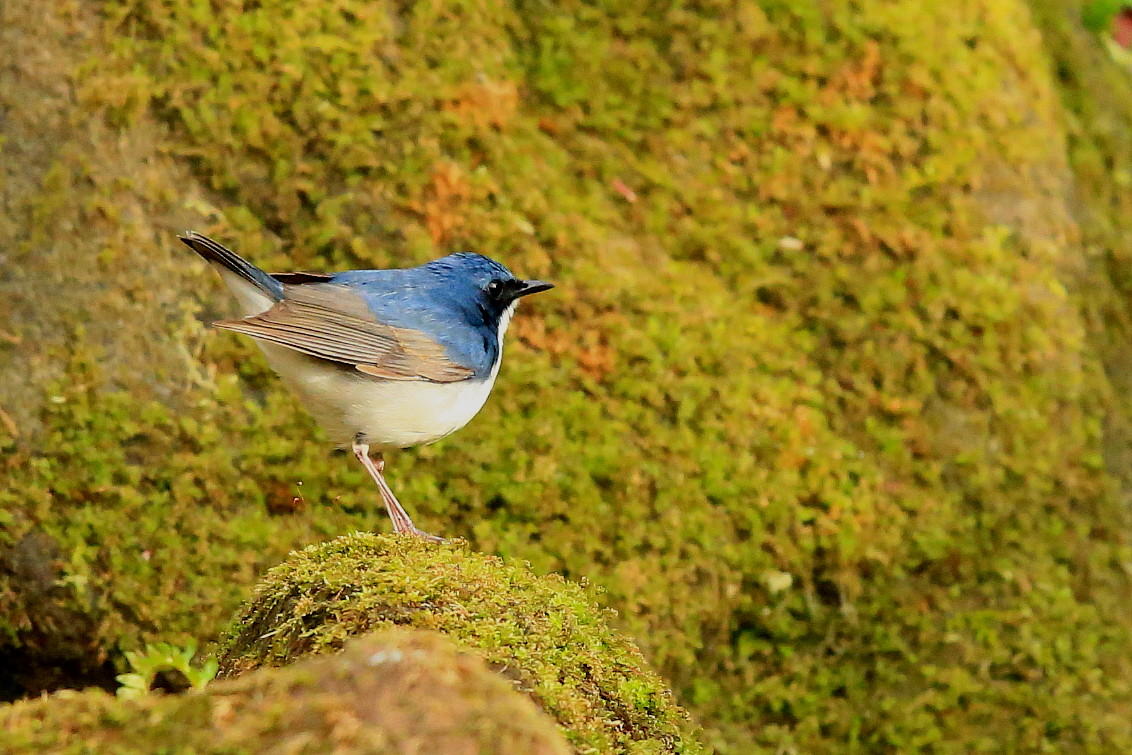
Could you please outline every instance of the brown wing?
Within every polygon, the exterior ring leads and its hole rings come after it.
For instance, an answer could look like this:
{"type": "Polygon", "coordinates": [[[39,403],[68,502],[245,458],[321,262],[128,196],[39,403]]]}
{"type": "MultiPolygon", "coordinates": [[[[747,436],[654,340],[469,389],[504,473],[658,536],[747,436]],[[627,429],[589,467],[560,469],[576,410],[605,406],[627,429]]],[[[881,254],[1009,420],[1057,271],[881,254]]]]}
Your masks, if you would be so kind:
{"type": "Polygon", "coordinates": [[[352,366],[364,373],[385,379],[402,380],[423,380],[443,383],[460,381],[472,376],[474,370],[452,362],[441,345],[417,331],[395,327],[374,320],[360,297],[343,286],[326,283],[284,285],[284,298],[267,311],[247,318],[216,322],[217,327],[242,333],[287,347],[312,356],[352,366]]]}

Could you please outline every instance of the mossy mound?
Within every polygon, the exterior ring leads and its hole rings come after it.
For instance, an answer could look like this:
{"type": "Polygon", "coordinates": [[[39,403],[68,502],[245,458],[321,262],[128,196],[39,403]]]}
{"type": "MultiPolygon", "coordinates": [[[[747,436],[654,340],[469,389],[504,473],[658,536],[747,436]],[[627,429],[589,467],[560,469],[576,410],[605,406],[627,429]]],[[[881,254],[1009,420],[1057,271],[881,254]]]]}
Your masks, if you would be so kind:
{"type": "Polygon", "coordinates": [[[565,755],[572,751],[548,717],[478,659],[457,650],[448,640],[428,632],[394,630],[351,641],[341,654],[310,659],[286,669],[267,669],[208,687],[204,692],[175,696],[153,695],[137,700],[120,700],[100,691],[61,694],[0,707],[0,751],[8,755],[43,753],[70,755],[93,752],[190,754],[337,753],[344,755],[414,755],[421,752],[535,755],[565,755]]]}
{"type": "Polygon", "coordinates": [[[433,545],[411,537],[378,536],[358,533],[303,550],[269,572],[221,648],[221,676],[233,676],[263,666],[289,663],[306,655],[340,649],[349,638],[396,624],[439,631],[481,656],[530,695],[556,719],[579,752],[690,753],[703,751],[689,734],[686,716],[632,643],[613,630],[608,613],[596,607],[585,590],[554,575],[538,577],[528,567],[472,552],[460,544],[433,545]]]}

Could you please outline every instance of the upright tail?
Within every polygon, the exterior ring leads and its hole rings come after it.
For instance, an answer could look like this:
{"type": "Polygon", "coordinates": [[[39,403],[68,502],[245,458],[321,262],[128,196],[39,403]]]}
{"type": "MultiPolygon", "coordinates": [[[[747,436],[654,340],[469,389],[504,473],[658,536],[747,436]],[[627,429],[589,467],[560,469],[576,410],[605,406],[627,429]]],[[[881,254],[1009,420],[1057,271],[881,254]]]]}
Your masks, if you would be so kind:
{"type": "Polygon", "coordinates": [[[283,298],[283,288],[281,283],[270,275],[242,258],[234,252],[205,236],[194,231],[189,231],[183,236],[177,237],[184,243],[217,268],[235,294],[242,300],[249,295],[255,296],[253,292],[248,290],[247,284],[254,286],[259,296],[267,296],[270,300],[266,306],[283,298]],[[236,276],[237,280],[233,280],[230,276],[236,276]]]}

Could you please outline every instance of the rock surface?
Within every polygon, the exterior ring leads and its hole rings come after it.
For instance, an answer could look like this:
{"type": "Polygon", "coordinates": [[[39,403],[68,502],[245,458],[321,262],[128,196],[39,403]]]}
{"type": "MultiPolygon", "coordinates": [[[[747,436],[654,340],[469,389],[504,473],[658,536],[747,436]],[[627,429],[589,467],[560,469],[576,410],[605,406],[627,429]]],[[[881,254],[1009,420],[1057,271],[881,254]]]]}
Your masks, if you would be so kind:
{"type": "Polygon", "coordinates": [[[450,642],[435,633],[395,630],[353,640],[342,653],[305,660],[287,669],[264,669],[236,680],[211,684],[205,692],[171,696],[153,694],[138,700],[121,700],[99,690],[61,693],[0,708],[0,750],[8,755],[102,753],[217,753],[336,753],[340,755],[417,755],[423,752],[462,754],[566,755],[573,752],[545,714],[475,657],[458,651],[450,642]]]}

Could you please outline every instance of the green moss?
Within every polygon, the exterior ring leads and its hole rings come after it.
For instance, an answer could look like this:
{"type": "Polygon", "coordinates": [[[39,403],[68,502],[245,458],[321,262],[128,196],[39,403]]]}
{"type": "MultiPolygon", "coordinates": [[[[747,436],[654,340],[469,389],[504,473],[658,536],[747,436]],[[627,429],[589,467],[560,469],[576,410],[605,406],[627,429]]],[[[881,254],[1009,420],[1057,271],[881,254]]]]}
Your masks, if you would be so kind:
{"type": "MultiPolygon", "coordinates": [[[[376,499],[368,506],[321,505],[318,524],[304,519],[305,505],[290,505],[300,489],[249,475],[248,466],[262,463],[233,452],[249,418],[263,412],[240,394],[234,378],[187,394],[194,402],[191,413],[124,393],[101,390],[102,373],[92,355],[73,358],[63,379],[50,386],[40,453],[20,466],[0,493],[0,508],[11,516],[0,532],[0,610],[11,642],[1,676],[34,691],[51,685],[50,676],[42,683],[26,676],[31,667],[81,664],[81,675],[98,674],[108,659],[117,661],[117,672],[128,670],[120,654],[159,640],[185,646],[191,639],[214,640],[259,574],[285,556],[288,549],[357,526],[379,527],[385,517],[376,499]]],[[[346,471],[346,464],[320,458],[321,463],[346,471]]]]}
{"type": "Polygon", "coordinates": [[[1032,0],[1031,5],[1047,43],[1065,113],[1068,158],[1073,169],[1072,208],[1079,226],[1081,254],[1072,270],[1091,344],[1102,360],[1111,389],[1109,399],[1120,409],[1106,415],[1104,455],[1109,469],[1121,480],[1122,494],[1127,502],[1132,495],[1132,284],[1132,231],[1125,219],[1132,214],[1132,81],[1127,67],[1112,62],[1099,36],[1086,31],[1077,5],[1032,0]]]}
{"type": "MultiPolygon", "coordinates": [[[[444,444],[390,459],[390,478],[422,527],[606,588],[602,598],[726,751],[874,751],[1085,750],[1132,751],[1132,724],[1120,712],[1130,701],[1127,509],[1128,378],[1127,233],[1118,73],[1067,25],[1075,3],[1037,3],[1048,52],[1023,1],[698,4],[662,6],[465,2],[449,6],[351,0],[314,6],[291,0],[206,5],[170,0],[108,1],[78,85],[85,119],[101,113],[118,135],[161,121],[155,150],[193,168],[211,230],[261,264],[305,268],[412,263],[458,247],[473,247],[560,287],[516,318],[499,387],[479,419],[444,444]],[[1064,199],[1073,186],[1089,198],[1082,217],[1064,199]],[[1107,260],[1082,279],[1080,260],[1107,260]]],[[[361,470],[333,458],[249,345],[182,324],[147,323],[205,366],[191,382],[144,375],[165,393],[109,392],[83,349],[43,415],[43,434],[16,442],[0,501],[0,549],[40,532],[56,541],[68,609],[93,618],[94,657],[113,658],[145,641],[213,638],[260,572],[289,549],[341,532],[387,526],[361,470]],[[307,505],[290,506],[299,480],[307,505]]],[[[52,632],[26,591],[0,568],[0,613],[10,645],[27,649],[52,632]]],[[[57,228],[57,193],[47,192],[32,223],[45,238],[57,228]]],[[[119,185],[94,191],[92,206],[118,209],[131,194],[119,185]]],[[[129,235],[106,247],[153,249],[161,244],[129,235]]]]}
{"type": "Polygon", "coordinates": [[[529,694],[556,720],[580,752],[672,753],[702,751],[687,733],[686,717],[632,643],[611,628],[608,614],[596,607],[583,589],[554,575],[539,578],[526,566],[471,552],[461,544],[434,546],[417,538],[381,536],[358,533],[303,550],[269,572],[233,628],[220,653],[222,676],[236,675],[266,665],[287,664],[306,655],[340,649],[349,638],[396,624],[441,631],[489,662],[529,694]]]}
{"type": "Polygon", "coordinates": [[[126,702],[100,691],[65,693],[0,708],[0,751],[8,754],[52,752],[62,755],[94,752],[135,753],[255,753],[274,752],[397,755],[419,752],[422,740],[443,752],[512,753],[519,755],[564,755],[571,751],[546,715],[478,660],[458,651],[447,641],[431,633],[396,630],[354,641],[339,655],[309,660],[292,668],[264,670],[233,681],[211,685],[204,692],[175,696],[153,695],[126,702]]]}

